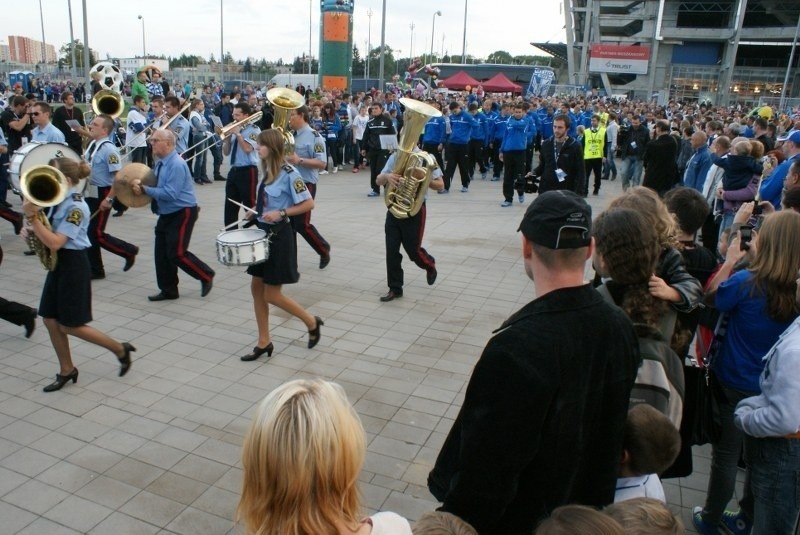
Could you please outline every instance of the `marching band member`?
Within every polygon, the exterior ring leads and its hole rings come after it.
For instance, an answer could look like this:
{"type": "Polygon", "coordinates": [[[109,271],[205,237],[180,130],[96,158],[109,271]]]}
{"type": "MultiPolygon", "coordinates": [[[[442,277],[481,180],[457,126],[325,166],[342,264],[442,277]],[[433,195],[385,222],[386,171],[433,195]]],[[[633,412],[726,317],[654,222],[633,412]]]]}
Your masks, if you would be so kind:
{"type": "Polygon", "coordinates": [[[242,361],[252,361],[265,353],[270,357],[274,349],[269,332],[269,304],[276,306],[303,321],[309,330],[308,348],[312,348],[320,341],[323,319],[311,315],[296,302],[282,293],[282,285],[296,283],[299,279],[297,268],[296,236],[288,218],[313,210],[314,201],[301,174],[292,165],[284,164],[284,138],[278,129],[268,129],[258,135],[258,154],[262,162],[263,180],[259,186],[256,204],[256,215],[248,213],[248,217],[256,217],[258,226],[270,235],[270,254],[266,262],[250,266],[246,272],[252,276],[251,289],[258,332],[258,342],[251,353],[242,357],[242,361]]]}
{"type": "MultiPolygon", "coordinates": [[[[243,127],[236,127],[231,130],[231,135],[227,136],[223,142],[222,151],[225,156],[230,155],[230,169],[226,184],[225,193],[226,197],[248,206],[253,206],[255,202],[255,195],[258,178],[258,172],[257,165],[258,161],[257,142],[260,131],[256,125],[251,124],[243,127]]],[[[233,122],[239,122],[248,118],[253,113],[251,108],[246,102],[239,102],[233,108],[233,122]]],[[[224,221],[226,228],[238,219],[239,206],[226,201],[224,211],[224,221]]]]}
{"type": "MultiPolygon", "coordinates": [[[[22,214],[11,209],[11,204],[4,201],[0,201],[0,217],[10,222],[14,227],[15,234],[20,234],[22,227],[22,214]]],[[[8,159],[8,143],[4,137],[2,129],[0,129],[0,184],[8,180],[8,172],[5,163],[8,159]]]]}
{"type": "Polygon", "coordinates": [[[51,107],[45,102],[39,102],[35,103],[31,112],[32,121],[36,126],[31,130],[32,141],[47,143],[66,143],[64,134],[52,124],[50,119],[51,115],[51,107]]]}
{"type": "Polygon", "coordinates": [[[52,229],[47,229],[37,216],[39,207],[27,200],[23,202],[23,211],[31,227],[23,230],[23,238],[31,231],[47,247],[56,253],[58,258],[55,270],[48,272],[43,289],[39,309],[59,361],[60,369],[55,381],[44,388],[45,393],[61,389],[70,380],[75,383],[78,377],[78,370],[73,364],[69,345],[68,334],[107,349],[115,354],[120,363],[119,377],[125,376],[131,365],[131,353],[137,349],[129,343],[121,343],[87,324],[92,320],[91,305],[91,268],[87,252],[91,245],[88,235],[90,211],[81,194],[74,189],[80,179],[90,175],[89,164],[65,158],[50,160],[50,165],[61,171],[67,178],[72,188],[63,201],[52,210],[52,229]]]}
{"type": "Polygon", "coordinates": [[[86,196],[86,202],[92,212],[98,214],[89,222],[89,238],[91,245],[89,256],[93,280],[106,278],[100,248],[105,249],[125,259],[124,272],[130,270],[139,251],[138,247],[105,233],[109,211],[113,203],[112,189],[114,177],[121,167],[120,155],[110,137],[114,127],[114,120],[109,115],[97,115],[90,124],[89,130],[92,140],[87,147],[84,158],[91,166],[91,179],[86,196]]]}
{"type": "MultiPolygon", "coordinates": [[[[327,164],[325,141],[318,132],[308,125],[309,113],[307,106],[289,111],[289,127],[295,131],[295,153],[286,156],[286,161],[293,166],[301,175],[313,199],[315,198],[319,173],[327,164]]],[[[323,269],[330,263],[330,245],[321,235],[310,221],[311,210],[291,217],[292,225],[297,233],[302,236],[320,257],[319,269],[323,269]]]]}
{"type": "Polygon", "coordinates": [[[176,139],[175,148],[179,154],[185,153],[189,145],[189,138],[191,130],[191,126],[186,118],[179,114],[181,107],[180,101],[177,97],[172,96],[164,98],[165,106],[165,111],[167,116],[167,120],[171,120],[174,117],[168,129],[174,133],[176,139]]]}
{"type": "Polygon", "coordinates": [[[199,214],[191,174],[187,164],[176,151],[174,134],[167,130],[157,130],[151,137],[154,156],[159,160],[154,169],[157,180],[157,186],[144,186],[135,181],[131,189],[135,195],[145,194],[153,198],[152,208],[159,216],[155,229],[155,245],[154,252],[157,282],[160,292],[147,298],[151,301],[173,300],[179,298],[177,268],[180,267],[184,272],[201,282],[201,297],[206,297],[212,288],[215,272],[188,250],[194,225],[199,214]]]}

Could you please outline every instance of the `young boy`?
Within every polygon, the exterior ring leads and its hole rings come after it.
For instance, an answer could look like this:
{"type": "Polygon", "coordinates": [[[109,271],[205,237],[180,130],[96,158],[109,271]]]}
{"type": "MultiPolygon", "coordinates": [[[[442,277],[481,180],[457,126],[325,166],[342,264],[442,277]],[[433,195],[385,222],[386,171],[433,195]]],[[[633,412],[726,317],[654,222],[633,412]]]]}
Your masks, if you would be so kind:
{"type": "Polygon", "coordinates": [[[638,497],[654,498],[666,503],[666,499],[658,474],[669,468],[679,453],[681,441],[679,433],[668,417],[650,405],[640,403],[629,410],[624,430],[623,441],[623,453],[619,471],[614,502],[616,503],[638,497]]]}

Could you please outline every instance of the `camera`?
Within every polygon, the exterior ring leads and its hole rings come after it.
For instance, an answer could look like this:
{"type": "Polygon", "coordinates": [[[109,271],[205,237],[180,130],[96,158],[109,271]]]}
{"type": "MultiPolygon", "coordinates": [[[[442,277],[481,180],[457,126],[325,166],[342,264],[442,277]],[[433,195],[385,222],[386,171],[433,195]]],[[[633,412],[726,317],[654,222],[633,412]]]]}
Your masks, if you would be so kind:
{"type": "Polygon", "coordinates": [[[523,185],[525,193],[531,194],[538,192],[539,184],[539,178],[535,176],[531,173],[529,173],[523,177],[524,184],[523,185]]]}
{"type": "Polygon", "coordinates": [[[752,239],[752,234],[753,226],[745,225],[740,228],[740,250],[745,251],[750,250],[750,243],[752,239]]]}

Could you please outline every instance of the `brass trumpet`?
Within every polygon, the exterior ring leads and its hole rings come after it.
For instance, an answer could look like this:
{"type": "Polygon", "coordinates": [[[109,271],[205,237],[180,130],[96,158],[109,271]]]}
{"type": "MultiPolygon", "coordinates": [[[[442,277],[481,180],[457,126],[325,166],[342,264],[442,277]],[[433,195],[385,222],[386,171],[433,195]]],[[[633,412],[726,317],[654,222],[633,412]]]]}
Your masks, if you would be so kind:
{"type": "MultiPolygon", "coordinates": [[[[70,186],[66,177],[60,170],[48,165],[38,165],[30,168],[20,176],[20,190],[25,199],[41,208],[51,207],[59,204],[65,199],[70,186]]],[[[33,232],[29,232],[26,240],[29,246],[37,255],[43,266],[49,271],[53,271],[57,263],[57,255],[46,246],[42,242],[33,232]]],[[[51,229],[50,221],[41,210],[37,213],[37,217],[46,228],[51,229]]]]}
{"type": "Polygon", "coordinates": [[[266,97],[272,104],[275,110],[274,112],[273,127],[279,130],[283,134],[286,155],[294,153],[295,146],[294,137],[288,127],[289,119],[289,111],[302,107],[305,103],[304,97],[292,89],[275,87],[267,91],[266,97]]]}
{"type": "MultiPolygon", "coordinates": [[[[223,141],[230,136],[232,130],[238,127],[243,127],[261,120],[264,112],[259,111],[243,119],[221,128],[215,126],[215,133],[220,136],[220,141],[223,141]]],[[[208,138],[204,138],[204,139],[194,144],[181,154],[182,155],[188,153],[193,149],[198,146],[209,141],[208,138]]],[[[214,145],[209,143],[209,146],[191,156],[185,161],[188,163],[196,157],[208,150],[214,145]]]]}
{"type": "Polygon", "coordinates": [[[111,90],[104,89],[94,94],[92,98],[91,106],[95,116],[103,114],[107,115],[114,119],[118,118],[124,110],[124,101],[121,94],[111,90]]]}

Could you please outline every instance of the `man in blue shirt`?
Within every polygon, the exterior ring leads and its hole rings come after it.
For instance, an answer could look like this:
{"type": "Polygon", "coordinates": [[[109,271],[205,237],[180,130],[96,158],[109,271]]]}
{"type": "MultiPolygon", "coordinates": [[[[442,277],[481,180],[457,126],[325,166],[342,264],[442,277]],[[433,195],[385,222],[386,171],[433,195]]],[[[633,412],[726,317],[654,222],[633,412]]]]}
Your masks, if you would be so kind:
{"type": "Polygon", "coordinates": [[[33,141],[44,143],[65,143],[65,138],[62,132],[52,124],[50,119],[51,115],[51,107],[45,102],[38,102],[34,104],[31,114],[33,123],[36,125],[31,132],[33,141]]]}
{"type": "MultiPolygon", "coordinates": [[[[230,162],[231,168],[229,172],[225,190],[226,197],[250,207],[255,206],[258,177],[258,167],[257,139],[260,131],[257,126],[250,124],[234,128],[224,140],[222,150],[225,156],[230,155],[230,162]]],[[[224,223],[226,227],[237,221],[240,207],[226,200],[224,211],[224,223]]],[[[252,113],[252,108],[245,102],[239,102],[234,106],[233,117],[235,122],[245,121],[252,113]]]]}
{"type": "Polygon", "coordinates": [[[686,187],[692,188],[702,193],[705,180],[712,163],[707,143],[707,135],[701,131],[697,131],[691,135],[690,142],[694,153],[687,163],[686,169],[684,173],[683,184],[686,187]]]}
{"type": "Polygon", "coordinates": [[[449,106],[450,114],[451,133],[446,152],[447,167],[444,173],[444,180],[445,188],[438,193],[448,193],[457,166],[458,167],[462,185],[461,193],[467,193],[470,181],[467,153],[471,130],[476,121],[458,102],[451,102],[449,106]]]}
{"type": "Polygon", "coordinates": [[[138,247],[112,236],[105,231],[113,201],[112,189],[115,175],[121,168],[120,155],[110,138],[114,125],[113,119],[107,115],[97,115],[90,124],[89,130],[92,141],[87,147],[84,159],[91,164],[91,179],[86,191],[86,201],[92,214],[97,212],[97,217],[91,218],[88,233],[91,244],[89,255],[92,272],[92,279],[104,279],[105,273],[101,253],[101,248],[125,258],[124,272],[130,270],[139,251],[138,247]]]}
{"type": "Polygon", "coordinates": [[[152,137],[153,154],[158,160],[154,170],[157,180],[156,186],[144,186],[137,182],[132,185],[134,195],[146,194],[153,199],[152,208],[159,216],[155,229],[155,243],[154,252],[157,282],[160,292],[147,298],[151,301],[173,300],[179,298],[177,268],[179,267],[190,276],[201,282],[201,297],[206,297],[212,288],[215,272],[188,250],[194,225],[199,215],[192,177],[187,164],[176,152],[174,134],[166,130],[157,130],[152,137]]]}

